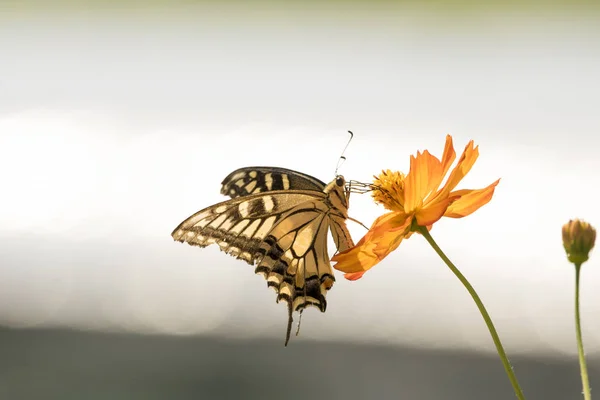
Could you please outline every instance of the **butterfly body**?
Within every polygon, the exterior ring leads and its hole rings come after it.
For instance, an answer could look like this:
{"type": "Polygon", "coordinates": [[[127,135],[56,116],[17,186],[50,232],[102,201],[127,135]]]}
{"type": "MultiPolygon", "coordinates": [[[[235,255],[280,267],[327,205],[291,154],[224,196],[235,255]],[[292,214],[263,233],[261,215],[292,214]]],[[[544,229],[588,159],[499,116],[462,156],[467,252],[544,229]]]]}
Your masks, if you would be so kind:
{"type": "Polygon", "coordinates": [[[185,220],[173,231],[172,236],[175,240],[202,247],[215,244],[224,252],[255,266],[255,273],[263,275],[268,285],[276,291],[278,303],[281,299],[287,303],[289,313],[286,346],[289,339],[293,312],[300,311],[309,306],[313,306],[325,312],[327,303],[325,297],[335,280],[327,249],[327,232],[331,231],[338,252],[352,247],[353,243],[345,223],[348,216],[348,197],[343,176],[338,176],[327,185],[314,177],[287,169],[272,167],[248,167],[235,170],[223,180],[221,193],[232,198],[199,211],[185,220]]]}

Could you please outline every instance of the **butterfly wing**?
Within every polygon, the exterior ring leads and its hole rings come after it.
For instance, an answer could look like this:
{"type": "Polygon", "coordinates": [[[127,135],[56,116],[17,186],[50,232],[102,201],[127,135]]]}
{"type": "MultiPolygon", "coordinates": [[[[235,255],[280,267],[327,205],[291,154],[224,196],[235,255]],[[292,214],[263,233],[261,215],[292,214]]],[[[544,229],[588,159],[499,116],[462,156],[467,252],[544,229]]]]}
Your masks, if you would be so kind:
{"type": "Polygon", "coordinates": [[[252,264],[260,257],[259,247],[276,224],[282,220],[286,213],[296,206],[305,202],[322,200],[325,194],[317,192],[285,191],[266,194],[261,193],[237,198],[219,203],[199,211],[185,220],[173,231],[172,236],[175,240],[197,246],[204,247],[213,244],[219,245],[220,249],[233,256],[252,264]]]}
{"type": "Polygon", "coordinates": [[[352,247],[354,247],[354,243],[349,232],[345,222],[345,218],[338,217],[333,215],[330,221],[330,230],[336,246],[337,252],[341,252],[346,250],[352,247]]]}
{"type": "Polygon", "coordinates": [[[330,228],[339,252],[354,245],[344,222],[347,217],[347,204],[343,189],[345,181],[336,179],[321,191],[311,190],[286,190],[270,191],[238,197],[214,205],[196,213],[184,221],[173,231],[172,236],[175,240],[202,247],[216,243],[221,250],[256,267],[254,272],[262,274],[277,294],[277,302],[284,300],[288,306],[289,315],[286,342],[286,346],[290,336],[293,311],[300,311],[309,306],[313,306],[325,312],[327,303],[325,297],[335,280],[327,249],[327,232],[330,228]]]}
{"type": "Polygon", "coordinates": [[[223,180],[221,191],[222,194],[233,198],[271,191],[286,190],[305,190],[322,192],[326,185],[318,179],[306,174],[284,168],[274,167],[247,167],[238,169],[232,172],[223,180]]]}

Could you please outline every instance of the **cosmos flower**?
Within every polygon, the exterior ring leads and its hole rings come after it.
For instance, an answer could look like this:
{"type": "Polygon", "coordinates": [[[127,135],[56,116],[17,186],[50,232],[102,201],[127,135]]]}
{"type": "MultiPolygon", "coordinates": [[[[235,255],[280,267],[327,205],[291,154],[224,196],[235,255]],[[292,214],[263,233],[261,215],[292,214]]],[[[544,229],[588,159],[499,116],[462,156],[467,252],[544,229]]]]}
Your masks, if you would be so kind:
{"type": "Polygon", "coordinates": [[[376,219],[367,233],[355,246],[334,256],[332,260],[336,262],[335,268],[346,273],[345,277],[350,280],[359,279],[368,270],[377,264],[398,247],[405,238],[409,238],[420,226],[430,230],[433,224],[443,217],[461,218],[471,214],[490,201],[499,180],[482,189],[472,190],[468,189],[454,190],[470,170],[478,157],[478,147],[474,147],[473,140],[469,142],[455,167],[448,173],[456,157],[451,135],[447,135],[444,151],[441,160],[426,151],[410,157],[410,169],[407,176],[400,172],[384,171],[373,182],[373,197],[376,202],[381,204],[389,211],[376,219]],[[446,176],[445,183],[441,186],[446,176]]]}

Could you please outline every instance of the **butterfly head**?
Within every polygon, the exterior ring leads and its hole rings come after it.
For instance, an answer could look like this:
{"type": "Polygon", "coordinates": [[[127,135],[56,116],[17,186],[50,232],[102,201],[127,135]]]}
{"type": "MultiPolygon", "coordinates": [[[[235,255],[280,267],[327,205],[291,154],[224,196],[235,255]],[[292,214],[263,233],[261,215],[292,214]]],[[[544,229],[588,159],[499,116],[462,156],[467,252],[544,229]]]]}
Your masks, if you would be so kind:
{"type": "Polygon", "coordinates": [[[341,194],[342,192],[344,196],[346,201],[346,207],[348,207],[348,202],[350,194],[350,188],[347,184],[346,180],[345,179],[342,175],[336,175],[335,183],[341,194]]]}
{"type": "Polygon", "coordinates": [[[347,187],[347,182],[344,177],[345,176],[337,174],[335,177],[330,183],[325,186],[324,192],[328,193],[333,191],[338,190],[344,193],[347,187]]]}
{"type": "Polygon", "coordinates": [[[348,209],[348,196],[349,194],[345,178],[341,175],[336,175],[335,179],[334,179],[324,188],[324,193],[328,195],[330,201],[336,208],[341,209],[348,209]]]}

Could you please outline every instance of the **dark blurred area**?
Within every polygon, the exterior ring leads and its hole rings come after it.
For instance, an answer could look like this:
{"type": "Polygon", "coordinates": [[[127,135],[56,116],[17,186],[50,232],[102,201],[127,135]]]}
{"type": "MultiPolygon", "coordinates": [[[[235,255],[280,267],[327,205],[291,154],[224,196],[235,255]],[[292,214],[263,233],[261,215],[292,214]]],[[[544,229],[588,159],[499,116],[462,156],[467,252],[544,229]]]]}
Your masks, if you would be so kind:
{"type": "MultiPolygon", "coordinates": [[[[59,330],[30,330],[0,329],[0,399],[262,399],[267,398],[310,399],[511,399],[515,397],[498,357],[468,352],[415,349],[362,344],[310,342],[295,338],[286,349],[276,340],[232,341],[211,337],[197,337],[150,336],[59,330]]],[[[581,387],[577,359],[573,357],[549,357],[532,355],[510,357],[528,399],[580,399],[581,387]]],[[[590,359],[589,364],[592,386],[600,370],[600,359],[590,359]]]]}

